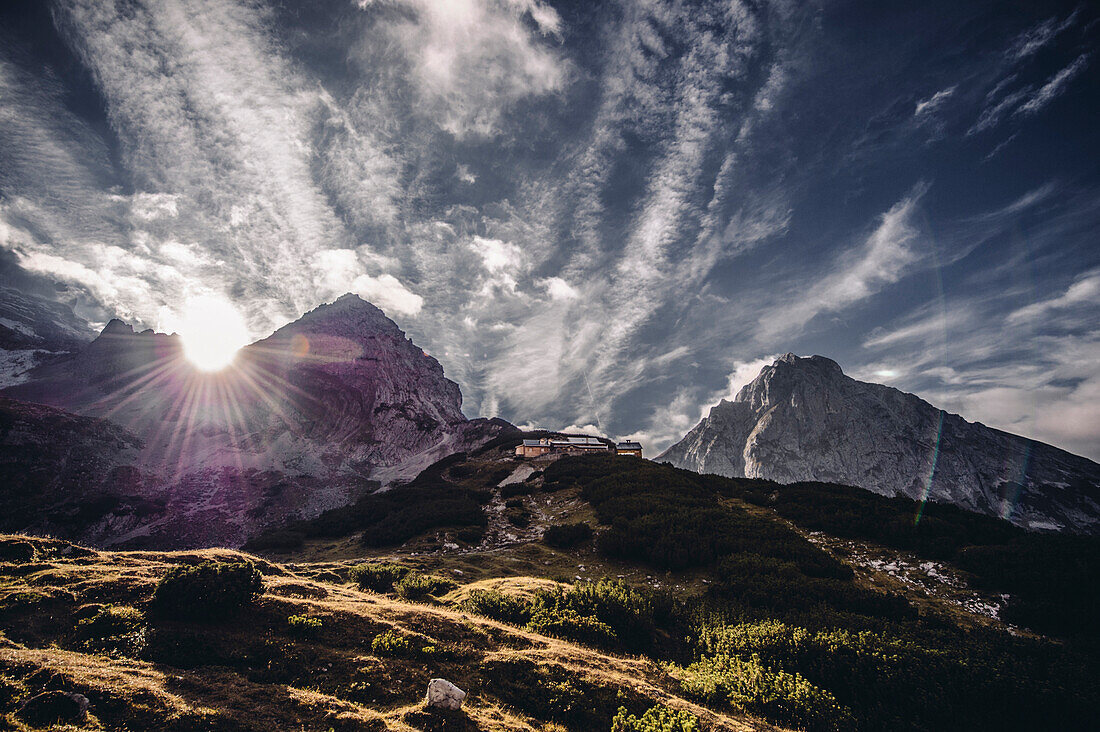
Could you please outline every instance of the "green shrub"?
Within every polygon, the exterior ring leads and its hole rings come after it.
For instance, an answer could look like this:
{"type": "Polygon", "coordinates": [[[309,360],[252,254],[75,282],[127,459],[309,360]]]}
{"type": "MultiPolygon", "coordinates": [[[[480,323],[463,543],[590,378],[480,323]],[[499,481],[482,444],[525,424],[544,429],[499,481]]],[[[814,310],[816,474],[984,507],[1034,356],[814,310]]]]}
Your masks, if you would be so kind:
{"type": "Polygon", "coordinates": [[[543,536],[543,541],[548,545],[560,549],[571,549],[591,539],[593,535],[592,529],[586,522],[577,522],[552,526],[547,529],[543,536]]]}
{"type": "Polygon", "coordinates": [[[419,600],[429,596],[436,596],[444,594],[456,588],[458,584],[448,579],[433,575],[426,575],[412,570],[394,584],[394,589],[398,596],[408,600],[419,600]]]}
{"type": "Polygon", "coordinates": [[[303,615],[292,615],[287,618],[289,630],[292,634],[303,637],[314,637],[319,634],[323,626],[323,621],[319,618],[315,618],[303,615]]]}
{"type": "Polygon", "coordinates": [[[617,709],[624,706],[639,714],[653,703],[628,689],[596,685],[577,673],[560,666],[539,665],[525,659],[504,658],[484,662],[483,666],[486,688],[493,695],[524,713],[537,719],[558,722],[573,730],[589,730],[608,729],[617,709]]]}
{"type": "Polygon", "coordinates": [[[525,508],[521,505],[507,507],[504,512],[505,519],[511,524],[519,528],[527,528],[531,522],[532,514],[525,508]]]}
{"type": "Polygon", "coordinates": [[[530,620],[533,612],[531,602],[493,590],[474,589],[459,606],[461,610],[491,618],[499,621],[521,626],[526,625],[530,620]]]}
{"type": "Polygon", "coordinates": [[[663,705],[659,704],[646,711],[640,718],[630,714],[625,707],[620,707],[612,721],[611,732],[698,732],[700,728],[698,717],[690,712],[671,709],[663,705]]]}
{"type": "Polygon", "coordinates": [[[545,607],[538,607],[534,611],[527,627],[532,631],[598,647],[616,646],[618,639],[611,627],[592,616],[582,616],[573,609],[566,607],[549,608],[545,607]]]}
{"type": "Polygon", "coordinates": [[[262,575],[252,563],[247,561],[222,562],[218,561],[207,561],[198,565],[181,565],[172,567],[158,583],[149,608],[157,615],[170,618],[215,620],[231,616],[253,604],[263,591],[262,575]]]}
{"type": "Polygon", "coordinates": [[[350,570],[350,577],[361,589],[375,592],[384,593],[392,591],[395,584],[412,571],[409,567],[394,563],[369,563],[355,566],[350,570]]]}
{"type": "MultiPolygon", "coordinates": [[[[571,619],[556,629],[551,634],[607,647],[620,648],[637,652],[645,650],[652,646],[655,630],[653,601],[650,596],[620,580],[603,579],[597,582],[578,582],[567,591],[541,591],[537,593],[533,605],[533,614],[553,617],[560,614],[571,619]],[[599,637],[583,637],[568,635],[575,616],[592,619],[600,626],[599,637]],[[604,626],[610,631],[609,635],[603,631],[604,626]]],[[[586,624],[581,631],[588,634],[590,629],[586,624]]],[[[543,620],[544,626],[553,627],[547,620],[543,620]]]]}
{"type": "Polygon", "coordinates": [[[413,645],[406,636],[392,630],[388,630],[375,636],[372,641],[371,646],[372,653],[378,656],[389,657],[409,657],[413,655],[413,645]]]}
{"type": "MultiPolygon", "coordinates": [[[[312,519],[292,522],[282,527],[266,532],[250,541],[249,547],[278,549],[295,542],[299,534],[305,538],[340,537],[360,532],[363,545],[375,547],[398,545],[430,530],[442,528],[484,527],[487,522],[482,506],[492,498],[492,491],[457,486],[443,478],[444,472],[464,459],[464,454],[459,453],[443,459],[428,467],[410,483],[382,492],[374,491],[361,496],[354,504],[329,510],[312,519]]],[[[367,489],[378,489],[380,485],[372,482],[367,489]]]]}
{"type": "Polygon", "coordinates": [[[766,668],[756,655],[744,660],[726,654],[703,658],[687,668],[681,681],[684,692],[708,704],[726,704],[764,717],[774,723],[794,726],[814,732],[818,730],[839,730],[852,728],[854,721],[849,710],[841,706],[830,693],[813,685],[800,675],[766,668]]]}
{"type": "Polygon", "coordinates": [[[484,537],[486,530],[486,526],[469,526],[459,528],[454,531],[454,539],[464,542],[468,544],[475,545],[479,544],[484,537]]]}
{"type": "Polygon", "coordinates": [[[82,640],[82,645],[89,650],[134,657],[140,655],[146,646],[146,631],[143,613],[134,608],[125,606],[106,605],[99,608],[94,616],[81,619],[77,622],[77,634],[82,640]]]}
{"type": "Polygon", "coordinates": [[[422,660],[431,659],[445,659],[454,658],[456,654],[453,650],[430,643],[426,643],[414,636],[405,636],[393,630],[387,630],[373,638],[371,645],[372,653],[377,656],[384,657],[414,659],[422,660]]]}

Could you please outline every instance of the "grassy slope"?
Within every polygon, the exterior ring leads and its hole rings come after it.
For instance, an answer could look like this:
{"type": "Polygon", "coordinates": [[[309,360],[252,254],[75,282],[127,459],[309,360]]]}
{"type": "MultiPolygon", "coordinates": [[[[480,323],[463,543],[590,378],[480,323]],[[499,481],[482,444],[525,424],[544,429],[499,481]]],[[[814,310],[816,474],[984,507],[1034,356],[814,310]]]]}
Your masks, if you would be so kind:
{"type": "MultiPolygon", "coordinates": [[[[144,656],[157,664],[82,654],[71,613],[84,602],[110,602],[141,607],[169,564],[234,553],[218,551],[171,553],[97,553],[86,558],[62,557],[39,542],[48,560],[16,568],[0,564],[0,627],[27,648],[0,649],[0,664],[38,690],[44,677],[88,695],[105,727],[160,728],[229,730],[294,726],[303,729],[435,729],[420,715],[419,699],[429,678],[443,675],[473,692],[464,717],[449,722],[448,729],[540,729],[550,716],[527,703],[563,688],[582,697],[589,691],[613,710],[621,701],[637,714],[656,701],[692,711],[713,729],[768,728],[749,718],[701,708],[684,699],[678,683],[653,661],[607,654],[450,609],[474,589],[494,589],[528,597],[561,581],[620,577],[632,585],[673,592],[676,596],[702,598],[719,578],[712,566],[669,572],[600,554],[591,542],[564,553],[531,540],[549,525],[581,520],[597,525],[596,512],[577,485],[542,491],[542,480],[533,481],[530,495],[519,496],[532,521],[523,531],[492,515],[504,505],[496,485],[504,466],[517,466],[503,451],[495,450],[447,467],[425,471],[422,487],[494,494],[484,508],[490,518],[481,541],[463,541],[454,527],[438,527],[391,548],[364,547],[357,533],[342,536],[308,535],[300,548],[265,552],[266,593],[253,619],[214,627],[160,623],[144,656]],[[435,605],[411,604],[385,596],[361,593],[347,581],[350,564],[367,559],[388,559],[457,580],[462,585],[435,605]],[[422,636],[422,641],[453,650],[428,658],[378,658],[369,650],[372,637],[389,628],[422,636]],[[291,614],[322,618],[322,629],[314,639],[289,635],[286,619],[291,614]],[[530,659],[542,675],[518,674],[509,659],[530,659]],[[502,677],[523,677],[516,683],[502,683],[502,677]],[[112,710],[114,722],[97,710],[112,710]]],[[[1006,628],[999,620],[969,611],[962,603],[980,597],[967,587],[967,574],[953,573],[951,583],[920,583],[857,561],[871,556],[880,566],[900,559],[919,567],[923,558],[867,540],[829,536],[780,516],[768,501],[750,494],[757,484],[717,481],[722,504],[763,524],[778,522],[855,568],[855,586],[903,595],[917,608],[922,624],[972,629],[1006,628]]],[[[598,723],[570,721],[570,729],[607,729],[605,708],[598,723]]]]}
{"type": "MultiPolygon", "coordinates": [[[[657,701],[695,713],[711,729],[740,730],[772,729],[750,718],[712,712],[678,696],[676,683],[654,661],[612,655],[456,611],[444,605],[408,603],[389,596],[361,592],[347,581],[347,566],[340,563],[283,565],[253,558],[264,573],[265,593],[249,616],[215,625],[161,621],[148,626],[144,660],[95,654],[83,649],[74,618],[87,603],[106,603],[142,608],[169,565],[242,556],[222,549],[197,552],[94,552],[73,548],[65,542],[23,537],[0,537],[0,542],[25,541],[35,546],[34,561],[0,563],[0,672],[7,680],[3,687],[33,693],[47,689],[81,692],[92,701],[91,715],[83,729],[253,730],[436,729],[441,720],[423,715],[420,699],[430,678],[441,676],[472,692],[462,716],[446,720],[446,729],[510,730],[541,729],[545,721],[523,714],[524,698],[493,674],[505,661],[533,661],[531,668],[584,690],[589,684],[617,703],[642,711],[657,701]],[[370,640],[390,629],[446,651],[434,657],[380,658],[372,654],[370,640]],[[295,637],[286,623],[291,614],[321,619],[323,625],[314,637],[295,637]]],[[[9,700],[2,719],[17,729],[25,729],[12,714],[9,700]]],[[[530,694],[549,693],[540,687],[530,694]]]]}

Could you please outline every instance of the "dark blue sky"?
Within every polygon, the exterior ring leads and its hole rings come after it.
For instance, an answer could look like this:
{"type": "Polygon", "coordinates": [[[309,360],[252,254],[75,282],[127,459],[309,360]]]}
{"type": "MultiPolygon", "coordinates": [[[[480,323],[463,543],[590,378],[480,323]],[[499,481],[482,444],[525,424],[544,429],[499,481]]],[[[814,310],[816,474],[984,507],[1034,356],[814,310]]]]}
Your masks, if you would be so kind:
{"type": "Polygon", "coordinates": [[[186,320],[189,301],[212,296],[232,303],[256,338],[349,289],[380,305],[462,385],[466,412],[552,427],[593,424],[661,450],[779,353],[828,354],[855,377],[895,385],[966,416],[1100,459],[1100,137],[1097,133],[1100,13],[1090,4],[998,2],[557,3],[540,0],[328,0],[305,3],[73,0],[8,2],[0,14],[0,244],[19,268],[63,286],[58,295],[94,324],[113,316],[170,331],[186,320]]]}

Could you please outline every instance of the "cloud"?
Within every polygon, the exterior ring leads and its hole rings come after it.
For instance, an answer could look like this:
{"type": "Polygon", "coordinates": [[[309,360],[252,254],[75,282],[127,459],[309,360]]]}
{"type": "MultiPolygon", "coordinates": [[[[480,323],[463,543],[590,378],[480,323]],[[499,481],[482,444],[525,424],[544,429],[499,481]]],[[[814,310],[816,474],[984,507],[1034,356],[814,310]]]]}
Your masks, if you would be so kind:
{"type": "Polygon", "coordinates": [[[1019,35],[1012,44],[1008,54],[1012,60],[1018,61],[1034,54],[1051,43],[1061,33],[1073,26],[1079,13],[1079,9],[1075,9],[1068,17],[1061,21],[1053,17],[1046,20],[1036,25],[1019,35]]]}
{"type": "Polygon", "coordinates": [[[920,309],[905,319],[902,324],[890,328],[876,327],[863,339],[862,347],[874,349],[890,346],[905,346],[922,350],[925,346],[941,343],[946,340],[948,333],[968,328],[976,325],[974,313],[970,308],[957,308],[947,311],[942,307],[931,306],[920,309]]]}
{"type": "MultiPolygon", "coordinates": [[[[830,41],[818,5],[661,0],[557,9],[540,0],[384,0],[320,4],[313,15],[241,0],[141,0],[123,4],[76,0],[57,7],[58,28],[95,84],[87,88],[0,45],[0,238],[13,259],[58,283],[65,299],[151,326],[161,308],[205,293],[233,300],[257,337],[347,290],[378,303],[462,385],[466,411],[549,425],[601,425],[610,435],[645,427],[647,452],[683,435],[709,406],[759,371],[758,355],[834,342],[903,379],[977,373],[975,363],[945,363],[935,329],[920,331],[916,313],[897,313],[934,264],[956,282],[954,265],[985,244],[1006,242],[1026,212],[1028,242],[1048,272],[1060,242],[1078,242],[1096,223],[1068,177],[1045,185],[1019,183],[1025,194],[981,215],[961,199],[953,219],[919,209],[924,189],[865,192],[872,180],[915,180],[927,173],[869,143],[864,159],[835,166],[829,152],[865,108],[840,103],[876,89],[882,74],[857,72],[823,102],[815,91],[838,70],[824,56],[830,41]],[[927,342],[940,360],[913,357],[927,342]],[[843,333],[822,315],[845,316],[843,333]]],[[[927,132],[970,98],[974,66],[961,57],[957,86],[923,87],[927,80],[889,79],[893,123],[927,132]],[[918,100],[894,83],[931,95],[918,100]]],[[[983,103],[993,126],[1040,93],[1000,65],[989,81],[1006,77],[983,103]]],[[[1004,300],[999,309],[977,305],[948,324],[950,338],[1004,324],[1004,313],[1031,305],[1029,300],[1004,300]]],[[[980,271],[999,291],[1024,256],[1007,244],[980,271]]],[[[1043,315],[1068,326],[1086,311],[1051,306],[1043,315]]],[[[991,346],[974,338],[959,349],[975,357],[991,346]]],[[[1050,336],[1030,320],[1012,328],[1050,336]]]]}
{"type": "Polygon", "coordinates": [[[927,99],[917,102],[915,109],[914,116],[920,118],[930,115],[939,109],[955,92],[957,86],[952,86],[937,92],[927,99]]]}
{"type": "MultiPolygon", "coordinates": [[[[1028,296],[1031,291],[995,282],[980,289],[964,282],[961,289],[968,294],[927,303],[900,319],[897,325],[872,331],[862,344],[874,357],[852,369],[856,378],[887,383],[917,394],[940,407],[994,427],[1041,440],[1097,460],[1100,456],[1100,402],[1094,397],[1100,384],[1100,339],[1094,326],[1100,316],[1100,271],[1093,269],[1072,277],[1051,296],[1021,307],[1005,307],[1028,296]]],[[[1000,275],[1013,280],[1012,267],[1000,275]]]]}
{"type": "Polygon", "coordinates": [[[967,132],[967,137],[995,127],[1008,112],[1026,98],[1032,87],[1027,87],[1007,94],[983,110],[976,121],[967,132]]]}
{"type": "Polygon", "coordinates": [[[563,301],[575,300],[580,296],[577,290],[563,279],[559,277],[550,277],[544,283],[548,293],[552,300],[563,301]]]}
{"type": "MultiPolygon", "coordinates": [[[[1029,115],[1035,114],[1063,92],[1070,81],[1086,67],[1088,54],[1082,54],[1037,89],[1032,85],[1026,85],[1011,91],[1006,91],[1019,78],[1019,73],[1011,69],[1048,45],[1060,34],[1075,24],[1080,9],[1076,9],[1063,22],[1052,17],[1020,34],[1010,46],[1006,54],[1007,63],[1001,67],[1002,77],[986,95],[986,105],[975,122],[965,134],[970,136],[993,128],[1011,112],[1012,116],[1029,115]]],[[[997,147],[987,158],[996,154],[1008,141],[997,147]]]]}
{"type": "Polygon", "coordinates": [[[366,272],[360,255],[352,249],[322,250],[317,253],[313,264],[318,273],[319,293],[324,301],[332,300],[344,293],[351,292],[376,305],[392,316],[396,314],[411,316],[418,314],[423,306],[423,298],[411,292],[396,278],[389,274],[373,276],[366,272]]]}
{"type": "Polygon", "coordinates": [[[1053,315],[1076,309],[1091,309],[1093,317],[1100,315],[1100,270],[1092,270],[1078,276],[1065,292],[1059,296],[1043,300],[1011,312],[1006,319],[1009,324],[1015,325],[1045,321],[1049,323],[1053,315]]]}
{"type": "Polygon", "coordinates": [[[860,246],[846,253],[833,265],[830,273],[821,278],[793,301],[768,310],[760,317],[757,335],[767,343],[784,333],[796,332],[820,314],[839,311],[864,300],[900,279],[924,254],[916,248],[920,240],[920,232],[914,219],[918,204],[928,186],[919,185],[881,216],[875,229],[860,246]]]}
{"type": "MultiPolygon", "coordinates": [[[[492,136],[498,132],[502,115],[513,105],[526,97],[547,95],[562,90],[569,68],[544,38],[560,37],[562,26],[560,17],[552,7],[538,0],[361,0],[358,5],[366,12],[384,12],[395,5],[413,11],[407,14],[386,14],[385,35],[402,48],[417,81],[416,90],[425,108],[439,127],[458,138],[492,136]],[[524,24],[525,17],[534,22],[535,34],[524,24]]],[[[364,43],[375,43],[373,37],[364,43]]]]}
{"type": "Polygon", "coordinates": [[[1068,66],[1062,69],[1052,77],[1033,95],[1015,111],[1013,115],[1031,115],[1036,113],[1065,91],[1066,87],[1072,79],[1085,69],[1088,62],[1088,54],[1082,54],[1068,66]]]}
{"type": "Polygon", "coordinates": [[[625,435],[620,439],[640,441],[648,455],[658,455],[680,439],[700,422],[720,400],[732,401],[740,390],[759,376],[763,368],[772,364],[779,358],[779,353],[747,360],[735,360],[728,374],[724,388],[706,394],[698,385],[684,385],[676,390],[670,402],[657,408],[648,418],[644,429],[625,435]]]}

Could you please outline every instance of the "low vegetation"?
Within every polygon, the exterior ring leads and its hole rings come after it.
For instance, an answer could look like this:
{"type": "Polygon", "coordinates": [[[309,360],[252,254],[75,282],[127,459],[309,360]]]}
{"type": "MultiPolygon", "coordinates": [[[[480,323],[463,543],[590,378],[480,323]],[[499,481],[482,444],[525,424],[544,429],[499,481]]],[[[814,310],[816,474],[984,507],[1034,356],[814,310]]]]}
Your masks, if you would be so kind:
{"type": "Polygon", "coordinates": [[[158,583],[150,603],[150,611],[157,616],[166,618],[219,620],[236,615],[253,604],[263,591],[263,580],[259,570],[249,561],[208,561],[192,566],[185,565],[172,567],[158,583]]]}
{"type": "Polygon", "coordinates": [[[689,712],[680,710],[673,710],[663,705],[658,705],[649,709],[640,717],[631,714],[624,708],[620,708],[612,722],[611,732],[698,732],[700,728],[698,718],[689,712]]]}
{"type": "MultiPolygon", "coordinates": [[[[740,499],[772,504],[776,486],[763,481],[734,481],[645,462],[588,456],[558,460],[546,470],[545,479],[558,488],[577,486],[604,524],[597,538],[598,552],[609,558],[641,562],[663,570],[704,569],[712,579],[703,597],[676,606],[655,625],[656,633],[677,637],[676,624],[690,623],[693,661],[674,667],[685,692],[703,703],[748,711],[780,724],[810,729],[971,729],[1040,728],[1057,718],[1066,729],[1088,726],[1088,708],[1099,700],[1091,645],[1058,646],[1042,640],[1015,637],[997,629],[960,630],[937,617],[923,618],[904,598],[864,587],[853,580],[852,570],[787,526],[779,519],[739,505],[740,499]]],[[[974,535],[994,542],[1022,532],[1002,523],[987,524],[981,519],[974,535]]],[[[831,509],[799,513],[805,522],[828,522],[831,509]]],[[[974,549],[957,544],[956,558],[963,567],[974,549]]],[[[849,526],[862,526],[870,533],[870,524],[851,518],[849,526]]],[[[1016,583],[1029,574],[1006,570],[1016,583]]],[[[867,492],[847,493],[864,504],[867,492]]],[[[959,522],[972,522],[970,515],[956,515],[959,522]]],[[[937,520],[953,513],[932,511],[937,520]]]]}
{"type": "Polygon", "coordinates": [[[756,504],[768,507],[806,529],[825,532],[838,537],[863,540],[915,553],[929,559],[948,561],[974,575],[978,587],[991,592],[1008,593],[1013,597],[1001,613],[1004,620],[1044,633],[1087,638],[1091,644],[1100,644],[1100,628],[1095,621],[1100,603],[1100,538],[1071,535],[1030,533],[1007,522],[944,504],[918,502],[904,497],[886,497],[853,487],[819,483],[799,483],[783,486],[763,482],[725,481],[724,491],[756,504]]]}
{"type": "Polygon", "coordinates": [[[1095,629],[1097,550],[1092,539],[1033,535],[994,519],[837,486],[726,479],[613,456],[561,457],[512,497],[493,487],[515,468],[481,457],[440,460],[407,485],[265,536],[275,552],[302,538],[339,537],[349,556],[380,559],[277,565],[226,552],[110,555],[61,548],[62,543],[21,537],[0,541],[0,626],[17,645],[0,645],[0,715],[43,688],[42,678],[66,678],[66,688],[86,694],[108,729],[131,726],[138,707],[161,729],[259,730],[292,726],[306,730],[401,729],[554,730],[676,732],[733,729],[752,718],[802,730],[1085,729],[1100,704],[1095,629]],[[874,586],[839,558],[852,541],[887,547],[951,565],[980,588],[1014,593],[1003,617],[1060,639],[1006,632],[996,621],[955,624],[962,612],[904,589],[909,599],[874,586]],[[494,495],[504,497],[503,518],[510,523],[568,516],[526,547],[425,553],[425,542],[484,528],[484,506],[494,495]],[[429,678],[445,677],[471,693],[463,712],[444,719],[417,706],[429,678]],[[140,661],[178,681],[124,698],[140,661]],[[370,551],[367,532],[419,541],[402,550],[370,551]],[[481,523],[448,523],[453,500],[475,506],[481,523]],[[99,684],[65,669],[96,667],[116,676],[99,684]],[[839,537],[827,552],[809,530],[839,537]],[[251,690],[238,699],[224,699],[227,688],[251,690]],[[179,698],[203,700],[183,710],[179,698]]]}
{"type": "Polygon", "coordinates": [[[560,549],[571,549],[590,540],[593,536],[592,528],[588,523],[582,522],[569,523],[551,526],[544,532],[543,541],[550,546],[560,549]]]}

